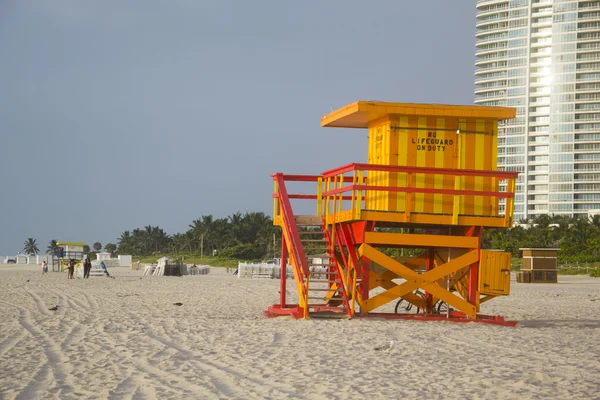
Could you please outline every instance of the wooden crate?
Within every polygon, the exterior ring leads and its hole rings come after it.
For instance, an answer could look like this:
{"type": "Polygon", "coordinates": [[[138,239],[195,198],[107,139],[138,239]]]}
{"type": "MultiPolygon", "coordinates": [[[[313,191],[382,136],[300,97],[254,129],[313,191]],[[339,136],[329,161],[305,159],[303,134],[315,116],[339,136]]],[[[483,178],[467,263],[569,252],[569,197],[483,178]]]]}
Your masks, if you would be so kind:
{"type": "Polygon", "coordinates": [[[551,248],[522,248],[520,249],[523,255],[522,270],[556,270],[558,265],[557,261],[558,251],[561,249],[551,248]]]}
{"type": "Polygon", "coordinates": [[[521,271],[517,272],[517,282],[520,283],[531,283],[531,271],[521,271]]]}
{"type": "Polygon", "coordinates": [[[557,270],[531,270],[531,283],[557,283],[557,270]]]}

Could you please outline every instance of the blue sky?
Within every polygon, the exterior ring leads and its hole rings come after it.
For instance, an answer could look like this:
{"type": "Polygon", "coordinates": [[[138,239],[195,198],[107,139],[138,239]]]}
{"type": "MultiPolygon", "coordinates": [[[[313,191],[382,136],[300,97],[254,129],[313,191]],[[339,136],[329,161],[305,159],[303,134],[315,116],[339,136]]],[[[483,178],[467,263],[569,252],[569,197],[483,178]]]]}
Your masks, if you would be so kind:
{"type": "Polygon", "coordinates": [[[148,225],[158,225],[171,234],[185,231],[192,220],[207,214],[222,218],[235,212],[258,211],[271,212],[272,172],[313,174],[353,161],[367,161],[367,131],[319,128],[320,116],[355,100],[472,104],[473,98],[475,2],[439,0],[417,1],[379,0],[284,1],[172,0],[8,0],[0,2],[0,217],[0,255],[11,255],[22,249],[26,237],[36,237],[43,253],[50,240],[115,243],[121,232],[148,225]]]}

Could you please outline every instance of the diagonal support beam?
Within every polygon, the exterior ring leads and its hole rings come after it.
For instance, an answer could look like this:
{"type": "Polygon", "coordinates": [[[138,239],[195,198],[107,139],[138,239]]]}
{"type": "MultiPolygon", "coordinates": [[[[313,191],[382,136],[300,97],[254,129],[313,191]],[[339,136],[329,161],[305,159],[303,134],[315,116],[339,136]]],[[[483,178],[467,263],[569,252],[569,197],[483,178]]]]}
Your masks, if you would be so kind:
{"type": "Polygon", "coordinates": [[[402,297],[418,288],[425,290],[473,318],[475,318],[476,313],[475,306],[460,298],[449,291],[439,286],[435,281],[444,277],[478,261],[479,259],[479,250],[473,250],[434,269],[423,274],[418,274],[402,264],[367,244],[363,244],[359,249],[359,255],[367,257],[380,265],[404,278],[407,282],[401,284],[369,299],[364,302],[365,312],[371,311],[395,299],[402,297]]]}
{"type": "MultiPolygon", "coordinates": [[[[371,270],[370,272],[371,276],[370,281],[375,283],[372,285],[370,285],[370,289],[380,286],[383,288],[388,290],[398,286],[399,285],[391,280],[397,278],[397,275],[387,270],[384,274],[380,274],[376,272],[371,270]]],[[[417,307],[422,309],[426,306],[423,298],[413,293],[407,293],[403,298],[417,307]]],[[[359,305],[363,308],[363,303],[361,297],[359,305]]]]}

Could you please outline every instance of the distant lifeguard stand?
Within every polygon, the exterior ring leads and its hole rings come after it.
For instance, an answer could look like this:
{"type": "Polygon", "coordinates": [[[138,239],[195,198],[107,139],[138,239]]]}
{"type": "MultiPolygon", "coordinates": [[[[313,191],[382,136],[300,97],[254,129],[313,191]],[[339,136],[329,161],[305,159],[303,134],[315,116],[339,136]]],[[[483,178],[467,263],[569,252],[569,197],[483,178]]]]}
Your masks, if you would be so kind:
{"type": "Polygon", "coordinates": [[[266,316],[289,315],[300,318],[334,315],[418,319],[448,319],[458,321],[477,321],[509,325],[515,324],[500,317],[479,315],[480,305],[496,297],[509,294],[510,276],[510,253],[482,249],[481,237],[484,227],[505,228],[512,226],[516,172],[497,171],[497,121],[516,117],[514,108],[395,103],[358,101],[322,117],[322,127],[360,128],[368,130],[368,164],[353,163],[315,175],[274,174],[274,224],[282,228],[282,260],[290,259],[298,294],[298,303],[288,304],[286,297],[286,274],[281,274],[280,301],[265,311],[266,316]],[[294,215],[291,201],[312,199],[316,207],[316,215],[294,215]],[[287,185],[299,185],[293,182],[313,182],[313,193],[292,194],[287,185]],[[313,264],[309,253],[327,251],[329,263],[313,264]],[[399,247],[417,255],[410,257],[393,256],[399,247]],[[391,302],[396,302],[395,313],[379,311],[391,302]]]}
{"type": "Polygon", "coordinates": [[[52,254],[52,271],[58,272],[62,271],[62,264],[66,262],[65,260],[68,260],[72,258],[78,261],[83,260],[85,254],[84,249],[87,243],[79,242],[56,242],[59,249],[57,254],[52,254]]]}

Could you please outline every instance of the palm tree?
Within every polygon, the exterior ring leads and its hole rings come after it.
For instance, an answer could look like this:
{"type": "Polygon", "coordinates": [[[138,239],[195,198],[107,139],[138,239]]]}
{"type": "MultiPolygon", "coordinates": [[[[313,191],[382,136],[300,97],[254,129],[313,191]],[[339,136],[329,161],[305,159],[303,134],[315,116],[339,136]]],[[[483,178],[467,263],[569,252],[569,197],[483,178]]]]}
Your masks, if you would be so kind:
{"type": "Polygon", "coordinates": [[[48,246],[47,247],[47,254],[57,254],[59,251],[59,247],[56,240],[51,240],[48,246]]]}
{"type": "Polygon", "coordinates": [[[209,248],[213,236],[213,232],[215,229],[215,223],[212,215],[203,215],[200,219],[194,220],[189,227],[198,243],[201,250],[201,255],[204,255],[204,248],[209,248]]]}
{"type": "Polygon", "coordinates": [[[109,243],[104,246],[105,251],[112,254],[113,253],[117,250],[117,246],[115,244],[109,243]]]}
{"type": "Polygon", "coordinates": [[[133,238],[130,232],[131,231],[124,231],[118,240],[118,249],[120,254],[130,254],[134,255],[134,251],[133,238]]]}
{"type": "Polygon", "coordinates": [[[213,251],[213,253],[215,249],[220,251],[221,250],[228,247],[231,247],[237,244],[236,241],[231,232],[231,227],[229,223],[227,218],[221,218],[214,221],[213,228],[213,234],[209,244],[213,251]]]}
{"type": "Polygon", "coordinates": [[[195,236],[193,231],[192,230],[188,230],[184,235],[183,233],[181,238],[180,239],[181,247],[182,251],[184,248],[191,253],[198,247],[198,243],[195,236]]]}
{"type": "Polygon", "coordinates": [[[183,249],[185,246],[185,235],[180,233],[173,234],[173,238],[170,246],[173,253],[179,254],[183,249]]]}
{"type": "Polygon", "coordinates": [[[593,215],[591,219],[590,218],[590,223],[596,227],[596,228],[600,229],[600,215],[593,215]]]}
{"type": "Polygon", "coordinates": [[[242,215],[239,211],[228,217],[229,221],[229,231],[233,239],[238,243],[242,243],[242,229],[243,229],[242,225],[243,219],[242,215]]]}
{"type": "Polygon", "coordinates": [[[24,250],[25,254],[30,255],[36,255],[39,251],[36,239],[30,238],[29,238],[25,241],[24,246],[24,250]]]}

